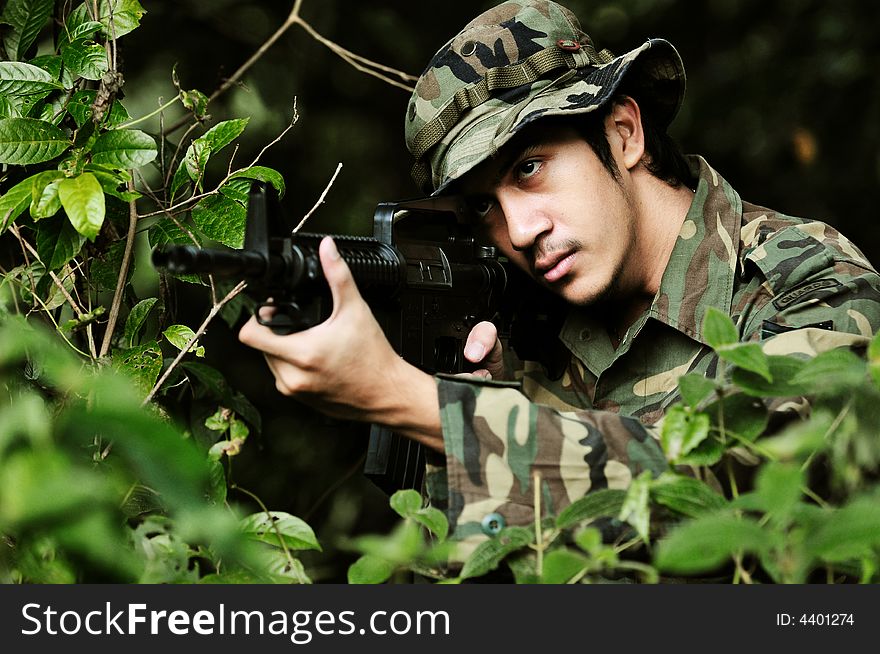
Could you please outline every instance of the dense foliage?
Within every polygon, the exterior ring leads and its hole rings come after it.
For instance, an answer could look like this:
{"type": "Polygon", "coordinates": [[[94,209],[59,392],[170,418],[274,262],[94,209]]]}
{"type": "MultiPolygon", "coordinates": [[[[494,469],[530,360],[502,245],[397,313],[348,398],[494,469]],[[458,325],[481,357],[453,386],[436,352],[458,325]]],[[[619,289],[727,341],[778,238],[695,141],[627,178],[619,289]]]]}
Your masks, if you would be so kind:
{"type": "MultiPolygon", "coordinates": [[[[92,0],[70,4],[44,0],[6,0],[0,15],[4,56],[0,66],[0,378],[0,579],[4,582],[308,582],[323,576],[319,538],[306,522],[239,485],[232,466],[265,430],[262,411],[206,357],[205,328],[214,318],[236,325],[246,304],[240,289],[203,279],[161,277],[138,252],[138,244],[195,243],[242,247],[247,188],[260,180],[285,194],[285,175],[261,161],[298,118],[295,103],[268,145],[257,146],[243,167],[235,162],[251,116],[211,120],[207,94],[183,86],[176,72],[169,71],[175,97],[134,118],[125,107],[121,61],[129,37],[146,19],[139,0],[92,0]],[[182,283],[196,289],[208,311],[191,324],[176,321],[174,292],[182,283]],[[165,115],[185,116],[166,126],[165,115]]],[[[451,551],[445,518],[413,493],[396,494],[389,505],[400,522],[386,535],[356,534],[328,545],[352,553],[347,578],[353,582],[407,581],[413,572],[435,580],[458,581],[508,569],[517,582],[659,581],[686,576],[725,581],[877,581],[880,516],[877,493],[880,345],[875,341],[865,359],[841,350],[808,360],[766,356],[757,345],[738,344],[730,319],[712,313],[705,329],[728,369],[724,386],[702,378],[681,379],[683,402],[669,411],[661,434],[670,469],[658,478],[639,476],[627,490],[600,490],[531,528],[511,527],[479,547],[460,569],[443,565],[451,551]],[[766,398],[804,396],[813,398],[813,418],[767,438],[766,398]]],[[[288,478],[285,493],[296,495],[298,480],[288,478]]]]}

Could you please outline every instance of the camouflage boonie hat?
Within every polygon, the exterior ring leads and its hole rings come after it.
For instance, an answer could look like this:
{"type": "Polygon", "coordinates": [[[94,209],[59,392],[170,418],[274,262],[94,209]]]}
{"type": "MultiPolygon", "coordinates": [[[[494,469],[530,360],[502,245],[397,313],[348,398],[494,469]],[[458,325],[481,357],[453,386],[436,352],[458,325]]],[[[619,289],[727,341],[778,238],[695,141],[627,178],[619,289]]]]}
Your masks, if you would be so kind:
{"type": "Polygon", "coordinates": [[[405,129],[407,146],[416,161],[411,174],[425,193],[437,193],[493,154],[519,130],[541,117],[587,113],[606,103],[630,69],[640,68],[649,85],[645,90],[662,125],[667,126],[677,112],[685,92],[685,73],[680,56],[669,42],[656,38],[617,58],[606,50],[598,51],[571,11],[550,0],[515,0],[498,5],[479,16],[437,52],[418,81],[408,106],[405,129]]]}

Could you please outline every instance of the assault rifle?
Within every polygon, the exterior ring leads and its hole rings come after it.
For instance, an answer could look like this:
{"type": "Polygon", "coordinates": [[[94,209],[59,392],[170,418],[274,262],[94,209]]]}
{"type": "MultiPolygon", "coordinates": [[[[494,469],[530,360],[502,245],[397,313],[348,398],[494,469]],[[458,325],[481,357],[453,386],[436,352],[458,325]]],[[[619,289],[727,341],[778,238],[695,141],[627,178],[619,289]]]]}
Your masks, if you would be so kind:
{"type": "MultiPolygon", "coordinates": [[[[411,201],[380,203],[374,213],[373,238],[333,234],[337,248],[351,270],[354,280],[392,346],[406,361],[429,373],[456,373],[466,370],[463,348],[471,328],[480,321],[497,317],[508,276],[493,247],[478,245],[463,218],[464,213],[456,198],[426,198],[411,201]]],[[[279,334],[290,334],[316,325],[331,315],[332,301],[317,253],[322,234],[303,233],[269,235],[281,225],[280,207],[261,182],[252,184],[249,195],[244,246],[242,250],[201,248],[189,245],[173,245],[155,249],[151,257],[156,267],[177,274],[210,273],[214,277],[247,280],[246,293],[259,303],[255,313],[258,321],[279,334]]],[[[380,425],[371,425],[364,474],[389,494],[401,488],[420,489],[426,460],[423,446],[380,425]]]]}

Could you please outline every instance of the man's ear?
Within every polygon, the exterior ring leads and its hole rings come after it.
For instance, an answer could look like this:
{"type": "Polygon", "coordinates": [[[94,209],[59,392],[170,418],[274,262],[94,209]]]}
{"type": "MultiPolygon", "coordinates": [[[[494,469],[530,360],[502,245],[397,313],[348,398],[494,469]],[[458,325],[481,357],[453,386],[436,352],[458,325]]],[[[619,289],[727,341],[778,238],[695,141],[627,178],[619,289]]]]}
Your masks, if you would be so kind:
{"type": "Polygon", "coordinates": [[[615,100],[609,116],[609,135],[613,148],[617,150],[616,154],[627,170],[632,170],[643,158],[645,151],[645,139],[639,106],[635,100],[628,96],[615,100]]]}

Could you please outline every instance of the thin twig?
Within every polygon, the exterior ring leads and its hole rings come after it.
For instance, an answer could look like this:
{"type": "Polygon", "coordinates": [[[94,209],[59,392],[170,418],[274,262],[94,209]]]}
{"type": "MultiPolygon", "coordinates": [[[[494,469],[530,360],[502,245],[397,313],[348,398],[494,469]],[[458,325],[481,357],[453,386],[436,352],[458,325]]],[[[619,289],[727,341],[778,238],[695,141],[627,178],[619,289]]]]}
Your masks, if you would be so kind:
{"type": "Polygon", "coordinates": [[[190,350],[196,342],[205,332],[208,325],[222,308],[227,303],[244,290],[247,284],[243,281],[237,284],[223,299],[213,305],[208,315],[190,340],[184,346],[142,402],[142,406],[147,405],[153,398],[160,388],[170,376],[171,373],[190,350]]]}
{"type": "Polygon", "coordinates": [[[298,16],[295,21],[313,38],[328,48],[358,70],[378,78],[389,84],[412,93],[414,88],[385,76],[380,71],[390,72],[405,80],[414,81],[418,78],[398,70],[382,65],[350,52],[337,44],[322,36],[298,16]]]}
{"type": "MultiPolygon", "coordinates": [[[[418,78],[402,71],[386,66],[357,55],[322,36],[309,24],[299,16],[302,0],[296,0],[288,16],[280,27],[261,45],[253,55],[249,58],[209,96],[209,103],[217,98],[236,84],[243,76],[280,38],[286,32],[295,24],[300,25],[310,36],[329,49],[358,70],[375,77],[393,86],[412,92],[413,88],[381,73],[388,73],[394,75],[402,80],[415,82],[418,78]]],[[[169,127],[165,134],[169,134],[174,132],[185,124],[189,117],[184,116],[169,127]]]]}
{"type": "MultiPolygon", "coordinates": [[[[113,334],[119,313],[123,292],[127,282],[127,274],[131,261],[138,219],[137,214],[136,202],[133,197],[129,202],[129,226],[123,258],[121,264],[117,283],[99,356],[104,357],[109,351],[113,334]]],[[[130,179],[127,184],[129,193],[134,191],[134,182],[130,179]]]]}
{"type": "MultiPolygon", "coordinates": [[[[73,298],[64,286],[63,283],[53,271],[49,271],[49,274],[54,283],[73,310],[77,318],[81,318],[86,314],[73,298]]],[[[23,238],[20,233],[17,225],[11,225],[9,230],[19,241],[19,243],[31,253],[36,259],[39,262],[45,266],[37,252],[30,243],[23,238]]]]}
{"type": "Polygon", "coordinates": [[[297,233],[309,218],[325,200],[326,196],[339,173],[343,165],[340,161],[332,177],[316,203],[308,213],[303,218],[297,226],[293,229],[293,233],[297,233]]]}

